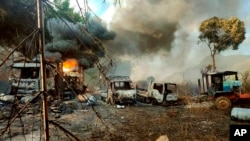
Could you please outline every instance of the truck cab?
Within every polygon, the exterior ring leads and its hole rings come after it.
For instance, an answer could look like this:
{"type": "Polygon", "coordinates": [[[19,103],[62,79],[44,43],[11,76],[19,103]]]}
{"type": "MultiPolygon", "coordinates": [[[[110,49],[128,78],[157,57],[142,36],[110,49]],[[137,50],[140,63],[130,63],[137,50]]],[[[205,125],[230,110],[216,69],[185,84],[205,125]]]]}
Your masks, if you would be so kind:
{"type": "Polygon", "coordinates": [[[177,84],[173,83],[163,82],[146,82],[141,81],[136,84],[137,91],[137,99],[140,101],[148,103],[151,103],[155,105],[162,104],[169,104],[178,101],[179,97],[178,93],[177,84]]]}
{"type": "Polygon", "coordinates": [[[108,103],[112,105],[117,104],[125,104],[129,103],[132,104],[136,103],[136,91],[134,87],[132,82],[128,76],[113,76],[115,77],[110,77],[107,86],[108,87],[104,89],[106,90],[102,90],[101,95],[102,99],[108,103]]]}
{"type": "MultiPolygon", "coordinates": [[[[33,94],[39,91],[40,91],[40,82],[41,78],[40,69],[40,63],[38,62],[15,62],[11,67],[11,72],[9,78],[9,82],[11,83],[12,87],[12,93],[17,93],[17,96],[24,96],[28,94],[33,94]]],[[[48,90],[54,88],[54,77],[49,73],[51,72],[47,70],[47,77],[46,81],[47,87],[48,90]]]]}

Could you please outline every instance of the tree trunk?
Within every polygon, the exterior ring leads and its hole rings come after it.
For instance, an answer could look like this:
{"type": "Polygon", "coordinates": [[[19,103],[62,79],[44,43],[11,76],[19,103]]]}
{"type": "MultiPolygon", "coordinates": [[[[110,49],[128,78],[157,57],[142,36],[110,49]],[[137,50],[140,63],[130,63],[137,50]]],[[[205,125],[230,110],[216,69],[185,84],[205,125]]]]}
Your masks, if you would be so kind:
{"type": "Polygon", "coordinates": [[[214,53],[212,56],[211,54],[213,66],[213,72],[217,71],[216,70],[215,57],[214,53]]]}

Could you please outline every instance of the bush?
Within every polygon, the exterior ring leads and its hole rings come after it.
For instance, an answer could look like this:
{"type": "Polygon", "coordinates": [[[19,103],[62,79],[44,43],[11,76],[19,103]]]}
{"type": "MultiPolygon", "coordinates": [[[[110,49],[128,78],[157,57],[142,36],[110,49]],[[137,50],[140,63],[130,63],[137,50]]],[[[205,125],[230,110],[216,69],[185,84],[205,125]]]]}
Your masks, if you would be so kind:
{"type": "Polygon", "coordinates": [[[248,69],[242,73],[241,72],[241,76],[242,86],[245,92],[250,92],[250,69],[248,69]]]}

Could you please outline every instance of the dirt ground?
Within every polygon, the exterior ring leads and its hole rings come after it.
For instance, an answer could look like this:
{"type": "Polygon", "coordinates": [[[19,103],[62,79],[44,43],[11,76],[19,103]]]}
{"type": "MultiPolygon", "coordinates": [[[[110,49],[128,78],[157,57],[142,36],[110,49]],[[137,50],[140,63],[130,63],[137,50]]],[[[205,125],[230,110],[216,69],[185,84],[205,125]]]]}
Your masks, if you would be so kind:
{"type": "MultiPolygon", "coordinates": [[[[213,105],[212,101],[208,101],[200,103],[189,103],[188,105],[161,107],[163,106],[155,106],[148,104],[138,103],[135,105],[126,105],[125,108],[118,108],[107,104],[100,100],[99,99],[94,107],[84,105],[79,109],[70,114],[61,115],[59,119],[53,114],[49,114],[49,119],[54,122],[59,124],[67,130],[69,131],[80,140],[85,141],[142,141],[155,141],[160,135],[167,135],[170,141],[229,141],[229,125],[234,124],[246,124],[250,125],[250,121],[234,121],[230,119],[231,111],[232,110],[222,111],[217,110],[213,105]]],[[[14,141],[26,140],[29,141],[35,141],[42,140],[39,123],[41,123],[41,115],[28,115],[22,118],[23,125],[20,125],[20,120],[16,121],[11,127],[13,136],[10,140],[14,141]],[[24,135],[18,135],[14,133],[15,129],[21,131],[21,129],[27,129],[23,131],[24,135]]],[[[66,135],[66,132],[59,130],[59,128],[51,124],[49,125],[50,131],[50,140],[55,141],[64,141],[77,140],[72,137],[66,135]]],[[[4,138],[4,140],[9,141],[9,138],[4,138]]]]}

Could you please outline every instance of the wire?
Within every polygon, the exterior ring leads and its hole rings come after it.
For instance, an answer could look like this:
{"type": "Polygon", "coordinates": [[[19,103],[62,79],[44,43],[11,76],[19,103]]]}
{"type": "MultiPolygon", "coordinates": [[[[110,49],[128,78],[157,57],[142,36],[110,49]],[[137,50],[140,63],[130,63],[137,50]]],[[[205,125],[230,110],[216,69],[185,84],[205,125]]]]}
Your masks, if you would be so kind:
{"type": "MultiPolygon", "coordinates": [[[[84,48],[92,52],[92,50],[85,45],[73,30],[64,19],[62,16],[57,13],[56,12],[52,7],[53,6],[49,5],[48,6],[52,12],[58,16],[58,18],[62,20],[62,21],[72,32],[84,48]]],[[[102,48],[104,47],[99,45],[102,45],[102,41],[95,37],[90,34],[87,30],[88,29],[83,28],[82,29],[80,25],[81,31],[82,31],[92,40],[95,45],[105,52],[106,52],[104,48],[102,48]]],[[[61,8],[56,5],[55,6],[59,9],[61,8]]],[[[69,18],[76,23],[72,18],[68,17],[69,18]]]]}
{"type": "MultiPolygon", "coordinates": [[[[49,3],[46,3],[49,9],[57,16],[58,16],[58,18],[62,20],[65,25],[69,28],[84,48],[89,51],[92,52],[92,50],[85,45],[76,34],[73,30],[64,19],[64,18],[55,11],[51,5],[53,5],[57,8],[59,9],[61,8],[57,5],[51,2],[47,2],[49,3]]],[[[86,29],[87,28],[82,28],[81,29],[82,31],[91,38],[95,45],[101,49],[99,50],[101,50],[107,53],[106,49],[102,46],[102,41],[95,37],[90,34],[86,29]]],[[[89,10],[91,10],[87,4],[88,3],[87,0],[84,0],[85,9],[85,13],[88,13],[89,10]]],[[[98,66],[99,66],[98,68],[101,72],[100,66],[101,66],[100,62],[98,65],[99,59],[97,56],[94,56],[96,62],[91,62],[94,63],[98,66]]],[[[78,6],[81,11],[81,13],[83,13],[81,8],[80,7],[78,0],[77,0],[78,6]]],[[[69,18],[76,23],[72,18],[68,17],[69,18]]],[[[88,25],[86,24],[85,24],[85,27],[88,25]]],[[[83,17],[83,14],[82,15],[83,17]]]]}
{"type": "Polygon", "coordinates": [[[25,41],[34,34],[37,34],[39,30],[37,29],[35,30],[31,33],[18,44],[9,54],[10,55],[6,55],[8,56],[1,62],[0,67],[5,63],[6,63],[6,62],[11,55],[20,47],[21,47],[21,46],[24,42],[25,41]]]}

